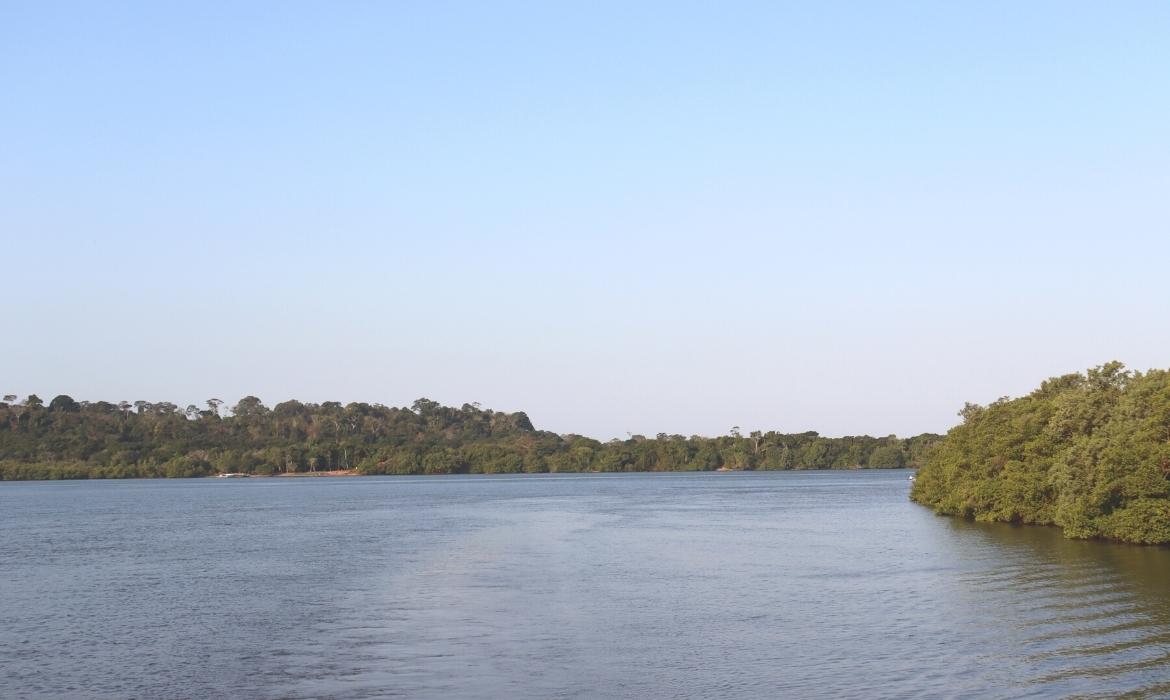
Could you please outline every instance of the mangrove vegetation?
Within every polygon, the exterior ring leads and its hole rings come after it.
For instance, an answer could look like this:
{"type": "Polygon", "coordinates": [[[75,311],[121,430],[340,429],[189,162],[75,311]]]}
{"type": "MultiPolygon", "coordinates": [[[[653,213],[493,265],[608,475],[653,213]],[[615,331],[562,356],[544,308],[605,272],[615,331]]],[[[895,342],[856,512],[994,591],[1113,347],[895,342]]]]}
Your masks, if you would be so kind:
{"type": "Polygon", "coordinates": [[[986,521],[1057,525],[1070,538],[1104,538],[1136,543],[1170,543],[1170,372],[1155,369],[1145,373],[1128,371],[1117,361],[1087,371],[1049,379],[1029,395],[1014,399],[1003,398],[987,406],[968,404],[960,414],[964,421],[945,436],[917,475],[911,498],[941,513],[986,521]]]}

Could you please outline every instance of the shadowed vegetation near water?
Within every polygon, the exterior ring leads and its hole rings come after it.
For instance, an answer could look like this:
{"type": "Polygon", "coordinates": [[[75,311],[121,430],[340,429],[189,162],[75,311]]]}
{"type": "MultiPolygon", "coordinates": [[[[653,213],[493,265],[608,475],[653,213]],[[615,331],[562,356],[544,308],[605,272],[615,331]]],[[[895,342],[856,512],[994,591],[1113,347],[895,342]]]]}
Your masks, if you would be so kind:
{"type": "Polygon", "coordinates": [[[183,410],[173,403],[79,402],[62,394],[46,404],[34,395],[18,402],[13,395],[0,404],[0,480],[203,476],[221,472],[264,474],[351,470],[366,474],[421,474],[622,471],[702,471],[722,468],[756,470],[917,467],[926,449],[940,436],[926,434],[907,439],[860,437],[825,438],[814,432],[788,434],[754,432],[744,436],[735,427],[729,435],[713,438],[660,434],[651,440],[637,435],[604,443],[590,438],[536,430],[524,412],[502,413],[467,404],[455,409],[422,398],[406,409],[367,404],[283,402],[270,409],[254,397],[245,397],[227,413],[218,399],[208,400],[206,409],[192,405],[183,410]]]}
{"type": "Polygon", "coordinates": [[[1070,538],[1105,538],[1137,543],[1170,543],[1170,372],[1155,369],[1145,373],[1126,371],[1121,363],[1112,362],[1088,371],[1049,379],[1029,395],[1012,400],[1005,398],[986,406],[968,404],[961,413],[964,422],[950,431],[933,451],[912,489],[912,498],[942,514],[992,521],[1059,525],[1070,538]]]}

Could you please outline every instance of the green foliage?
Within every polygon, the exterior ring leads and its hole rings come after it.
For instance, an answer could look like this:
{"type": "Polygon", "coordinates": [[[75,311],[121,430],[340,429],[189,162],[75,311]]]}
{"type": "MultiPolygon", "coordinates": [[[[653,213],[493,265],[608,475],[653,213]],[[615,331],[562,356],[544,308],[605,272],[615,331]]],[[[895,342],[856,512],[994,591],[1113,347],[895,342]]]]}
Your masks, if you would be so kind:
{"type": "Polygon", "coordinates": [[[1048,380],[1030,395],[1012,400],[1002,399],[984,407],[968,404],[960,414],[965,419],[936,446],[917,477],[911,498],[940,512],[979,520],[1059,525],[1070,538],[1106,538],[1138,543],[1170,543],[1170,372],[1159,370],[1127,373],[1120,363],[1112,362],[1082,374],[1072,374],[1048,380]]]}
{"type": "Polygon", "coordinates": [[[423,398],[406,409],[367,404],[281,402],[270,409],[254,396],[244,397],[227,413],[220,398],[206,400],[207,409],[164,402],[78,402],[67,396],[56,396],[47,407],[36,395],[20,402],[9,396],[0,405],[0,480],[93,478],[194,477],[229,471],[261,475],[346,470],[367,474],[432,474],[615,471],[651,471],[737,469],[814,469],[916,466],[939,435],[923,435],[908,439],[861,437],[825,438],[814,432],[791,434],[753,432],[710,438],[660,434],[652,440],[639,435],[604,443],[577,435],[561,435],[535,429],[526,413],[501,413],[466,404],[457,409],[423,398]]]}
{"type": "Polygon", "coordinates": [[[884,444],[875,449],[870,455],[868,459],[868,466],[875,468],[901,468],[905,467],[906,457],[905,451],[897,444],[884,444]]]}

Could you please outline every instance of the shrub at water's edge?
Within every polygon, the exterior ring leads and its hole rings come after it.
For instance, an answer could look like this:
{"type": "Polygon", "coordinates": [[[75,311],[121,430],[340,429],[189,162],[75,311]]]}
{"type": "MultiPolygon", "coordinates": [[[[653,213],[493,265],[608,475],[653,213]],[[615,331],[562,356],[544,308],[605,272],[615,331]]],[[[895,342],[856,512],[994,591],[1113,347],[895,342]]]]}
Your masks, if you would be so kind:
{"type": "Polygon", "coordinates": [[[933,508],[937,513],[989,521],[1058,525],[1069,538],[1103,538],[1143,544],[1170,543],[1170,371],[1154,370],[1144,373],[1126,371],[1121,363],[1112,362],[1084,373],[1051,378],[1029,395],[1015,399],[1001,399],[987,406],[967,405],[960,414],[964,420],[935,447],[917,476],[910,498],[933,508]]]}

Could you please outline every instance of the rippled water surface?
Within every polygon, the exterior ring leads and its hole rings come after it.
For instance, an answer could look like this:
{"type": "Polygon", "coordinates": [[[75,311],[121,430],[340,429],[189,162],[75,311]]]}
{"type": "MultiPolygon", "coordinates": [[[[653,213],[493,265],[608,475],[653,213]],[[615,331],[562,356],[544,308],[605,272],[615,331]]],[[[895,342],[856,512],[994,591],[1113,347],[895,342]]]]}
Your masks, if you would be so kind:
{"type": "Polygon", "coordinates": [[[907,472],[853,472],[0,483],[0,697],[279,698],[637,697],[644,698],[1170,697],[1170,549],[1066,541],[1053,529],[978,525],[940,518],[907,501],[907,472]]]}

